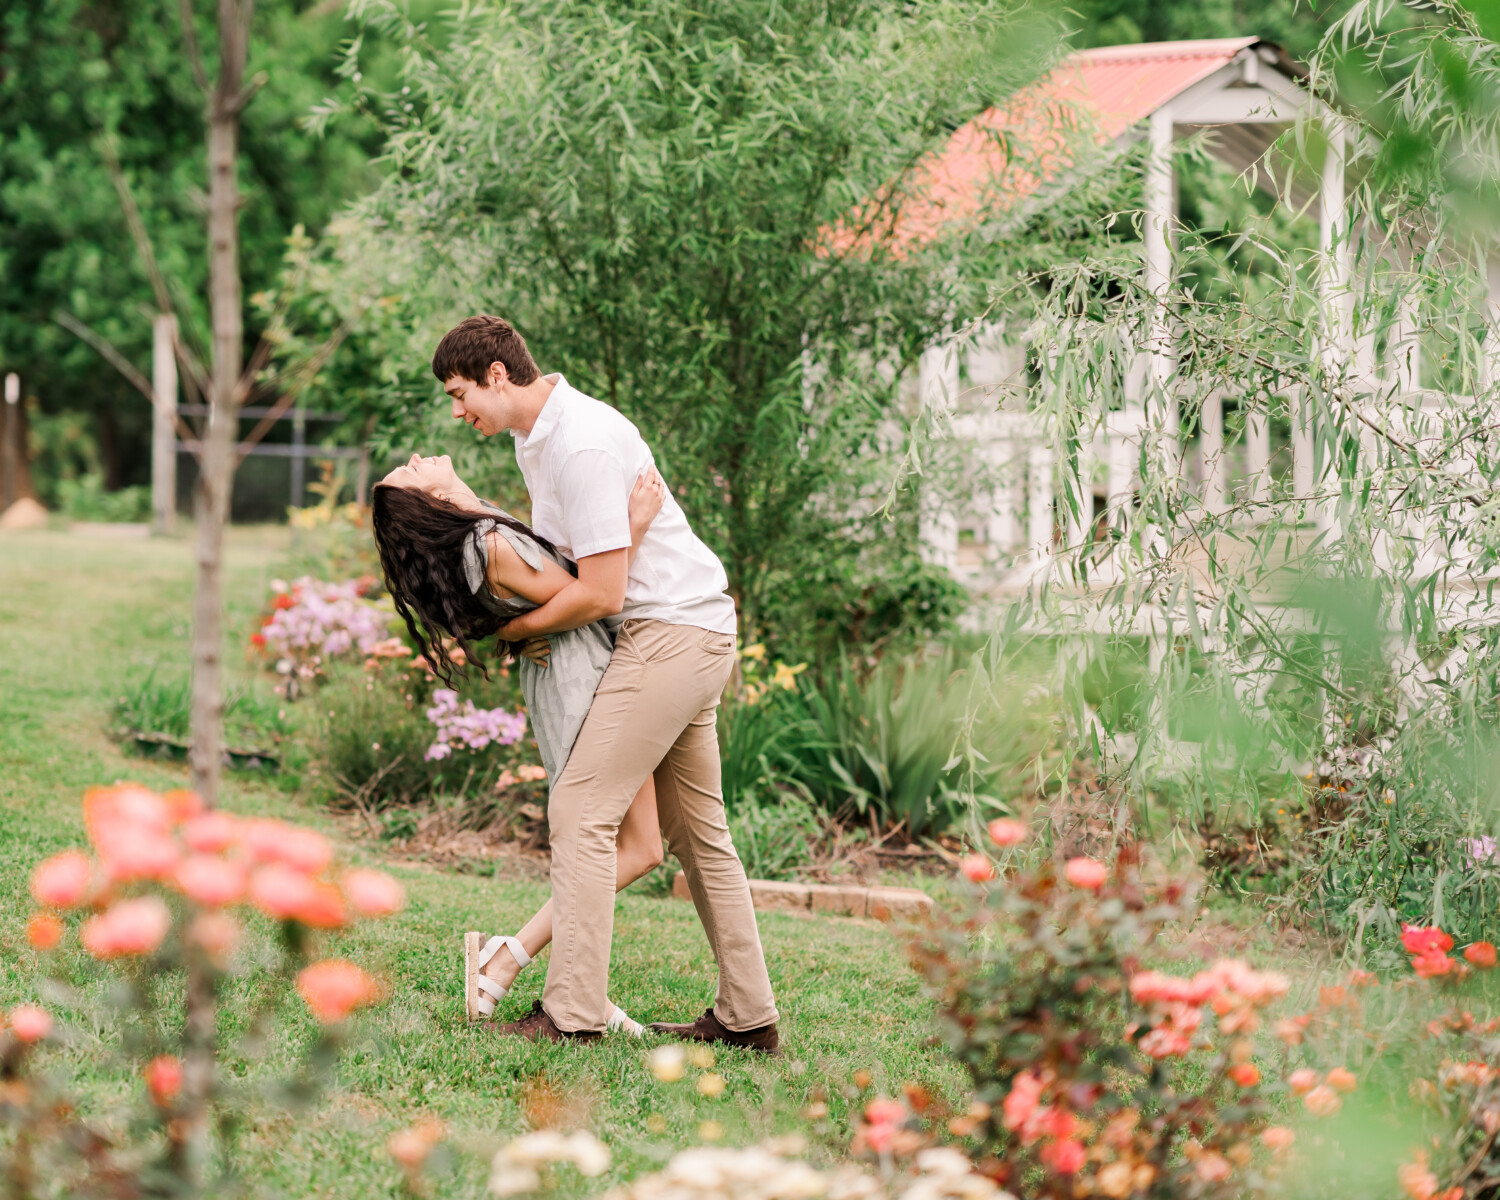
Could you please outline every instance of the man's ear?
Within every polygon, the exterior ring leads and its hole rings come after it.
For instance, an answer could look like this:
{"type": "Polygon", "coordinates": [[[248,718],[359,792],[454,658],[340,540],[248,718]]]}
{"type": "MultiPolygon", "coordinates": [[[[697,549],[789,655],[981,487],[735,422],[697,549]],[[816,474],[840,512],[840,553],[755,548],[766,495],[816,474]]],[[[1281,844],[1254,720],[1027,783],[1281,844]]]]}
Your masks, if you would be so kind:
{"type": "Polygon", "coordinates": [[[489,369],[489,385],[491,389],[498,389],[503,387],[507,379],[507,372],[504,364],[497,361],[491,363],[489,369]]]}

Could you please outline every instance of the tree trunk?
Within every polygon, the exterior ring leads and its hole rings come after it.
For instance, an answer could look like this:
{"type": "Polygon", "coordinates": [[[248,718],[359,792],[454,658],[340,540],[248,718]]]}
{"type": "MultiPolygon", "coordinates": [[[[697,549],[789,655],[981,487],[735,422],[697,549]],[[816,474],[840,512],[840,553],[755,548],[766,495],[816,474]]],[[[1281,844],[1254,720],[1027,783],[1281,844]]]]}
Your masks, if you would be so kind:
{"type": "MultiPolygon", "coordinates": [[[[209,96],[207,142],[209,180],[208,225],[212,373],[208,390],[209,418],[204,436],[195,495],[196,582],[191,653],[193,674],[191,749],[192,785],[208,807],[216,806],[223,754],[222,616],[223,612],[222,553],[234,473],[239,410],[247,384],[242,378],[243,342],[242,292],[239,266],[237,161],[240,113],[248,97],[244,81],[253,0],[218,0],[219,73],[209,96]]],[[[190,1188],[202,1188],[211,1155],[210,1116],[216,1085],[216,991],[207,967],[200,962],[189,969],[184,1042],[183,1114],[184,1172],[190,1188]]],[[[190,22],[184,35],[193,38],[190,22]]],[[[196,41],[188,45],[196,56],[196,41]]]]}
{"type": "Polygon", "coordinates": [[[242,383],[243,325],[239,266],[237,161],[240,107],[249,28],[250,0],[219,0],[218,15],[220,51],[219,76],[210,98],[207,142],[209,175],[208,232],[210,263],[210,309],[212,329],[212,375],[209,392],[209,413],[195,495],[197,573],[192,643],[193,685],[191,766],[193,787],[210,807],[216,805],[223,751],[222,610],[222,552],[234,472],[235,436],[242,383]]]}

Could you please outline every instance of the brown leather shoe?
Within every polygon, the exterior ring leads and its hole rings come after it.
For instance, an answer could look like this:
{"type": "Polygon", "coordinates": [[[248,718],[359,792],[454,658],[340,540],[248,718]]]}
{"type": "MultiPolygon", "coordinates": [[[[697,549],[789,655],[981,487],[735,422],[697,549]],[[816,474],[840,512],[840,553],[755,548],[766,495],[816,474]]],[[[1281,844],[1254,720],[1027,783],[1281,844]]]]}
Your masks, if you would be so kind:
{"type": "Polygon", "coordinates": [[[561,1030],[543,1008],[540,999],[534,1003],[533,1011],[519,1021],[493,1026],[497,1034],[517,1036],[529,1041],[541,1041],[562,1042],[568,1041],[591,1042],[602,1038],[602,1033],[598,1031],[582,1031],[572,1032],[561,1030]]]}
{"type": "Polygon", "coordinates": [[[742,1031],[730,1030],[719,1021],[710,1006],[700,1018],[689,1024],[678,1024],[659,1022],[648,1025],[648,1030],[683,1040],[722,1044],[774,1055],[779,1052],[779,1037],[776,1024],[772,1023],[758,1028],[742,1031]]]}

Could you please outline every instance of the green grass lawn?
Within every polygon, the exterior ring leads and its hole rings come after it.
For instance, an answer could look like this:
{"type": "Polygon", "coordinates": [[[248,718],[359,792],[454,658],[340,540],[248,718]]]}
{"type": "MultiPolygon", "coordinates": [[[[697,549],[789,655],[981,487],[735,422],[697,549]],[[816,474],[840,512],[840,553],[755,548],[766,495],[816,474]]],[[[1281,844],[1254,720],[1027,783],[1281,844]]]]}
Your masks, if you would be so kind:
{"type": "MultiPolygon", "coordinates": [[[[703,1100],[688,1081],[662,1086],[647,1071],[645,1046],[621,1036],[582,1048],[520,1045],[464,1025],[459,971],[462,930],[514,931],[548,894],[545,885],[392,865],[410,893],[408,909],[394,919],[349,935],[331,947],[373,970],[387,984],[388,1001],[362,1022],[332,1091],[308,1112],[257,1111],[238,1152],[246,1177],[267,1193],[297,1196],[405,1195],[399,1174],[382,1147],[388,1134],[424,1116],[445,1120],[462,1152],[438,1192],[446,1196],[482,1195],[487,1152],[526,1127],[526,1099],[542,1076],[587,1114],[583,1122],[615,1150],[615,1164],[604,1180],[582,1181],[568,1168],[560,1181],[564,1192],[591,1192],[657,1164],[698,1137],[699,1123],[714,1118],[732,1145],[796,1126],[832,1152],[845,1143],[856,1069],[867,1069],[887,1094],[914,1080],[958,1100],[964,1087],[960,1073],[930,1045],[929,1008],[892,932],[870,923],[762,913],[760,927],[782,1013],[783,1056],[770,1061],[724,1051],[716,1064],[729,1085],[718,1101],[703,1100]],[[815,1094],[827,1094],[828,1122],[810,1129],[798,1113],[815,1094]]],[[[186,661],[191,589],[190,544],[41,532],[0,535],[0,943],[0,1006],[37,998],[40,976],[23,934],[29,869],[40,857],[82,841],[79,800],[88,785],[130,779],[165,788],[185,784],[186,768],[127,756],[107,734],[109,706],[126,678],[153,665],[180,671],[186,661]]],[[[611,994],[639,1020],[692,1019],[712,997],[714,964],[692,906],[628,893],[618,900],[611,994]]],[[[235,530],[228,560],[228,663],[239,665],[244,638],[289,547],[285,530],[235,530]]],[[[87,1109],[103,1113],[132,1082],[110,1065],[111,1032],[86,1030],[50,1054],[55,1069],[77,1080],[87,1109]]],[[[221,802],[234,811],[292,817],[338,834],[326,816],[266,780],[230,775],[221,802]]],[[[314,1030],[294,999],[272,1060],[289,1058],[314,1030]]],[[[541,992],[545,963],[524,972],[505,1009],[522,1015],[541,992]]],[[[373,862],[368,844],[345,846],[349,858],[373,862]]]]}

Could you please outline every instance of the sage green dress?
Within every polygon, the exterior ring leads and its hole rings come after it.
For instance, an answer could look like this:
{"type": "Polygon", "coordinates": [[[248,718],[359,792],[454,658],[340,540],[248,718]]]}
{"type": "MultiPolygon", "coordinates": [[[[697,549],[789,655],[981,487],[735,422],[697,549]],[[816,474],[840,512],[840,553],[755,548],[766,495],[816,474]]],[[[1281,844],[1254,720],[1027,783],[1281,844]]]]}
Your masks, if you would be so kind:
{"type": "MultiPolygon", "coordinates": [[[[519,661],[520,680],[530,722],[551,787],[560,776],[590,708],[597,689],[613,654],[614,637],[600,621],[576,629],[547,635],[551,645],[548,667],[542,667],[523,657],[519,661]]],[[[505,538],[526,565],[541,573],[548,558],[576,576],[576,564],[558,552],[550,551],[527,534],[494,521],[479,522],[465,547],[466,581],[486,606],[507,622],[540,606],[519,596],[500,598],[493,595],[486,584],[489,532],[505,538]]],[[[486,507],[504,516],[503,511],[486,503],[486,507]]]]}

